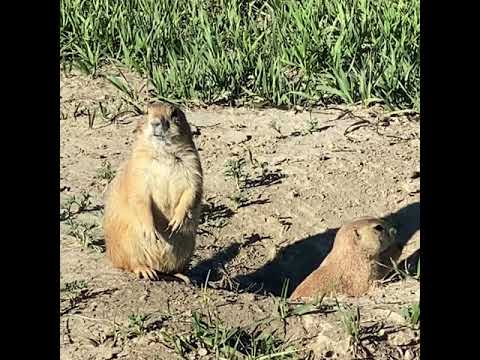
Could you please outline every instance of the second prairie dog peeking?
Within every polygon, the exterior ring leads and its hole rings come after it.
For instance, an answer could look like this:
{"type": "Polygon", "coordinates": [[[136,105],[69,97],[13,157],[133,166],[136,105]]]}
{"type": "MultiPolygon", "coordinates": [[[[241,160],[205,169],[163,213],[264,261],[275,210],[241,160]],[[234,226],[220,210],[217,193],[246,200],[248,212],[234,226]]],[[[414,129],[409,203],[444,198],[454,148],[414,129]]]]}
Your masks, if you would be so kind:
{"type": "Polygon", "coordinates": [[[136,130],[137,136],[131,155],[122,169],[110,184],[106,192],[105,211],[103,223],[107,254],[113,266],[134,273],[138,276],[153,280],[159,278],[159,273],[175,275],[188,283],[188,278],[182,274],[193,254],[197,229],[200,215],[200,207],[203,190],[203,175],[200,159],[192,138],[190,127],[183,112],[175,106],[165,103],[148,104],[146,118],[139,122],[136,130]]]}
{"type": "Polygon", "coordinates": [[[390,259],[398,260],[401,250],[395,239],[396,230],[385,221],[371,217],[364,217],[344,225],[337,231],[332,250],[317,269],[310,274],[294,291],[291,296],[292,300],[340,293],[351,296],[359,296],[366,293],[374,281],[383,278],[386,274],[391,263],[390,259]]]}

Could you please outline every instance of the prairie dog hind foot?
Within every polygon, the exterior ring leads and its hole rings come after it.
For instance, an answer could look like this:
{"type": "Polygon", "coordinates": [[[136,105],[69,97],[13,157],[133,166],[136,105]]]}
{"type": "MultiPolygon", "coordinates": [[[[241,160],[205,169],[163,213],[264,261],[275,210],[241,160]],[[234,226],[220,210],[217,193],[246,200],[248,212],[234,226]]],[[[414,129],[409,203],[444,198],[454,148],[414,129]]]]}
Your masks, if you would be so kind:
{"type": "Polygon", "coordinates": [[[162,280],[167,281],[182,281],[187,285],[191,285],[192,283],[189,277],[185,275],[180,273],[170,274],[164,274],[145,266],[140,266],[132,270],[138,279],[144,279],[152,281],[158,281],[162,280]]]}

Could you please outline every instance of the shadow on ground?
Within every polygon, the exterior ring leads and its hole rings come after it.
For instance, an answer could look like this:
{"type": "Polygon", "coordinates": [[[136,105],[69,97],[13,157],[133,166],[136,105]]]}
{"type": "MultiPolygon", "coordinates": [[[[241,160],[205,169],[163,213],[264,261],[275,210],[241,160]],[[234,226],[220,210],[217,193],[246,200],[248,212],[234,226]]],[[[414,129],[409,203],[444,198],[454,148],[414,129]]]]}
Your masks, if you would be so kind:
{"type": "MultiPolygon", "coordinates": [[[[286,247],[270,262],[250,274],[238,276],[232,279],[238,285],[238,289],[242,291],[268,293],[280,297],[284,283],[288,281],[287,297],[303,279],[320,265],[331,249],[338,227],[313,236],[308,237],[286,247]]],[[[420,202],[410,204],[394,213],[385,216],[397,229],[399,245],[403,248],[420,228],[420,202]]],[[[210,272],[209,280],[219,277],[218,270],[223,268],[225,264],[238,255],[240,246],[249,246],[253,240],[241,245],[237,243],[230,246],[218,253],[212,258],[204,261],[188,271],[191,276],[201,281],[206,279],[209,270],[210,272]]],[[[414,271],[421,251],[418,250],[403,262],[406,264],[400,264],[401,268],[406,265],[409,271],[414,271]]],[[[259,240],[257,235],[254,242],[259,240]]]]}
{"type": "Polygon", "coordinates": [[[208,276],[208,281],[217,281],[221,279],[222,275],[226,275],[224,271],[224,265],[226,264],[239,254],[241,248],[253,245],[255,243],[270,238],[268,237],[263,237],[258,234],[253,234],[248,237],[244,243],[235,243],[230,245],[210,258],[202,261],[187,271],[187,275],[198,284],[203,285],[208,276]]]}

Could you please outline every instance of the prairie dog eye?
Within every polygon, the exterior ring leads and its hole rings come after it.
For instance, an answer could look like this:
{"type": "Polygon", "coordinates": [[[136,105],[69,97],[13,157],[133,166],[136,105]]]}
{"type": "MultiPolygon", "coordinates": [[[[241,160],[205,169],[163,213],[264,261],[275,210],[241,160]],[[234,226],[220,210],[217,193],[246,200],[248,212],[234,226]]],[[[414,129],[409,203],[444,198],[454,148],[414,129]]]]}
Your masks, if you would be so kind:
{"type": "Polygon", "coordinates": [[[177,109],[176,109],[171,113],[170,117],[172,122],[177,123],[177,124],[181,122],[182,118],[182,113],[177,109]]]}
{"type": "Polygon", "coordinates": [[[378,231],[380,232],[384,231],[384,227],[383,226],[378,224],[379,225],[375,225],[373,228],[378,231]]]}

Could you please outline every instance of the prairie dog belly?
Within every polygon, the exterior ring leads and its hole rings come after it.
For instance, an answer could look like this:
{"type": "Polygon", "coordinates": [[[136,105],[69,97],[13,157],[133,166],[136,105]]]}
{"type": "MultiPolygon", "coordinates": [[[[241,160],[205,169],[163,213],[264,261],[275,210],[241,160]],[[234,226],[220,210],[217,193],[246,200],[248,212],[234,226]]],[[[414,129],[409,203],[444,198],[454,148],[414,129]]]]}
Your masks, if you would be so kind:
{"type": "Polygon", "coordinates": [[[153,261],[150,265],[157,270],[163,272],[172,272],[179,271],[187,264],[194,250],[199,210],[195,208],[191,212],[191,217],[186,218],[183,225],[173,235],[168,228],[169,221],[172,219],[175,209],[183,193],[188,190],[191,186],[188,178],[189,174],[181,164],[159,164],[151,168],[148,180],[150,191],[152,198],[152,209],[156,231],[160,238],[153,243],[145,244],[144,253],[152,255],[149,256],[153,261]]]}
{"type": "Polygon", "coordinates": [[[172,217],[175,209],[183,193],[192,187],[190,180],[191,175],[187,169],[186,170],[181,162],[177,164],[173,163],[162,164],[157,162],[156,164],[150,168],[146,176],[147,176],[150,192],[153,202],[165,219],[169,221],[172,217]]]}
{"type": "Polygon", "coordinates": [[[170,273],[181,272],[185,267],[189,261],[193,252],[195,245],[195,236],[182,236],[174,235],[170,238],[162,234],[160,239],[155,242],[157,243],[145,245],[142,250],[143,263],[156,270],[165,273],[170,273]]]}

